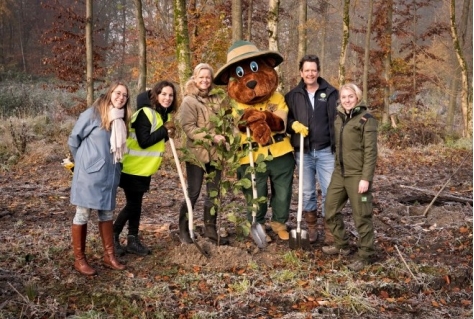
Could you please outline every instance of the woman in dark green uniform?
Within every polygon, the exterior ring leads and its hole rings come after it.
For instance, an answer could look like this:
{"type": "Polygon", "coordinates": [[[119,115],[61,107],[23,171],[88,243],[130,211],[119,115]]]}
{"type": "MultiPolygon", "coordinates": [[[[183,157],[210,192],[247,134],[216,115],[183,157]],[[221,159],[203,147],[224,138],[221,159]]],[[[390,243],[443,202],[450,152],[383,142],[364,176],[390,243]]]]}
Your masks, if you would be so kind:
{"type": "Polygon", "coordinates": [[[349,243],[341,211],[349,198],[356,228],[359,235],[358,242],[358,258],[348,266],[352,270],[359,271],[372,262],[375,256],[374,241],[374,232],[372,220],[372,185],[377,157],[377,121],[367,110],[366,106],[362,102],[362,91],[354,83],[349,83],[342,86],[340,90],[340,104],[335,122],[336,162],[335,167],[328,190],[325,204],[326,222],[334,238],[334,245],[322,247],[324,253],[333,255],[337,254],[346,255],[350,253],[349,243]]]}

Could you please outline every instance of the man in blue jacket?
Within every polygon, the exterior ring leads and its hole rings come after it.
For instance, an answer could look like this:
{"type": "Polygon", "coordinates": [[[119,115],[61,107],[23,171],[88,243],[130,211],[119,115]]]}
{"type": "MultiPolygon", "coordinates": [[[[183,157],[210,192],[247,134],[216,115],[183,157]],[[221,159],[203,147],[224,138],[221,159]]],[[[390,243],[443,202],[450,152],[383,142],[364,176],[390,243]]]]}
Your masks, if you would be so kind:
{"type": "MultiPolygon", "coordinates": [[[[318,57],[314,55],[306,55],[299,61],[299,68],[301,79],[300,83],[284,96],[289,109],[287,131],[291,136],[291,142],[295,150],[296,161],[299,167],[300,133],[304,136],[303,172],[304,176],[303,187],[303,212],[308,228],[309,241],[312,243],[316,242],[318,236],[317,227],[317,200],[316,179],[319,183],[322,195],[321,206],[321,217],[325,217],[324,204],[327,190],[334,168],[334,154],[335,148],[333,123],[335,119],[337,102],[339,98],[338,91],[319,75],[320,71],[320,62],[318,57]]],[[[332,240],[332,235],[325,225],[325,241],[329,244],[332,240]]]]}

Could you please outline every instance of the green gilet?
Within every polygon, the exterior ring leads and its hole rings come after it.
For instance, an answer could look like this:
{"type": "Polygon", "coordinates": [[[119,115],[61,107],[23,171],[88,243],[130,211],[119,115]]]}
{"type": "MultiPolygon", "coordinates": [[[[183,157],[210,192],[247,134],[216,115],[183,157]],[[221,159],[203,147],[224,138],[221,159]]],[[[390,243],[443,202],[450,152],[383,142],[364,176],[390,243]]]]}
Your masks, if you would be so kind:
{"type": "Polygon", "coordinates": [[[127,145],[128,151],[125,155],[122,161],[123,167],[122,172],[132,175],[145,176],[151,176],[159,169],[165,149],[165,141],[164,139],[153,145],[145,149],[141,148],[137,140],[135,129],[131,127],[140,111],[143,111],[146,115],[151,124],[151,129],[150,134],[160,128],[163,124],[161,116],[154,110],[148,107],[144,107],[134,113],[131,120],[129,132],[129,136],[127,139],[127,145]]]}

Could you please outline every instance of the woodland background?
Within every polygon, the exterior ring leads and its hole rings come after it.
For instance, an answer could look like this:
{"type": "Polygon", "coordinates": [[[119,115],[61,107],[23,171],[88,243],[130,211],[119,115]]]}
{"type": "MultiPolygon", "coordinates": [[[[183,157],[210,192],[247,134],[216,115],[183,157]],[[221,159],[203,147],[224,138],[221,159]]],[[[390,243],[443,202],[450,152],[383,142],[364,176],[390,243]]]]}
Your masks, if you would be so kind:
{"type": "MultiPolygon", "coordinates": [[[[216,0],[0,0],[0,319],[21,318],[333,318],[472,318],[472,175],[472,16],[472,0],[342,0],[338,1],[216,0]],[[238,232],[238,224],[222,213],[221,225],[229,232],[231,245],[216,247],[202,239],[202,199],[197,202],[195,224],[200,243],[212,252],[210,260],[205,260],[192,245],[182,245],[177,238],[177,213],[183,197],[169,148],[144,200],[142,240],[154,253],[144,258],[127,255],[120,260],[128,265],[125,272],[112,272],[101,266],[102,250],[94,216],[89,224],[87,256],[100,275],[89,279],[74,271],[70,240],[70,227],[75,208],[69,202],[71,174],[60,165],[68,153],[67,138],[79,113],[114,79],[123,78],[130,84],[132,105],[137,93],[165,78],[181,87],[199,61],[210,63],[216,70],[226,62],[227,50],[236,39],[250,40],[262,49],[278,50],[286,60],[278,67],[283,94],[299,81],[298,60],[304,53],[318,54],[322,64],[322,76],[335,86],[350,80],[365,88],[367,102],[380,123],[378,144],[379,154],[374,183],[374,220],[378,261],[357,274],[346,269],[350,259],[322,255],[320,241],[307,251],[292,251],[269,230],[274,242],[264,251],[256,251],[254,241],[238,232]]],[[[343,211],[352,246],[358,241],[349,204],[343,211]]],[[[288,227],[294,229],[298,186],[296,174],[288,227]]],[[[235,193],[224,200],[244,210],[243,197],[235,193]]],[[[117,200],[117,210],[124,206],[124,195],[120,189],[117,200]]]]}
{"type": "MultiPolygon", "coordinates": [[[[286,92],[299,81],[297,62],[304,53],[318,54],[322,67],[321,75],[336,87],[344,81],[353,81],[365,89],[367,103],[384,124],[389,124],[391,114],[430,126],[433,122],[438,130],[454,136],[471,136],[472,127],[472,1],[438,0],[392,0],[388,1],[368,0],[315,1],[189,0],[139,0],[51,1],[1,0],[0,5],[0,74],[2,79],[1,114],[11,115],[15,106],[11,96],[28,94],[29,90],[19,94],[4,81],[21,78],[21,82],[35,85],[34,79],[43,79],[46,91],[54,87],[73,93],[66,101],[57,101],[65,109],[76,107],[83,109],[106,82],[114,78],[121,78],[129,82],[136,93],[162,79],[169,79],[180,85],[186,81],[195,65],[200,62],[210,63],[216,69],[225,64],[227,50],[235,39],[251,40],[261,49],[272,49],[280,51],[285,59],[279,70],[281,77],[281,91],[286,92]]],[[[45,104],[42,108],[52,107],[51,103],[45,104]]],[[[392,125],[398,120],[394,115],[392,125]]]]}

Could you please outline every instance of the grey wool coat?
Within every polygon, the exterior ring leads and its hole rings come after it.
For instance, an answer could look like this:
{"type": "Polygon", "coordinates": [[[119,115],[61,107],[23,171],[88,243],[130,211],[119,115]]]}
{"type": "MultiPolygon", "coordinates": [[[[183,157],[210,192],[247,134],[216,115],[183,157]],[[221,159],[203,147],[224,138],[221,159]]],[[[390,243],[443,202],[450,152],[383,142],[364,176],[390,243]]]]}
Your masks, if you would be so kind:
{"type": "Polygon", "coordinates": [[[75,163],[70,200],[71,204],[92,209],[101,210],[111,210],[115,209],[116,203],[116,195],[121,173],[121,163],[113,164],[113,156],[109,149],[111,149],[110,140],[111,133],[100,127],[101,123],[100,116],[96,112],[94,107],[90,107],[80,115],[69,137],[68,142],[69,148],[73,156],[75,163]]]}

